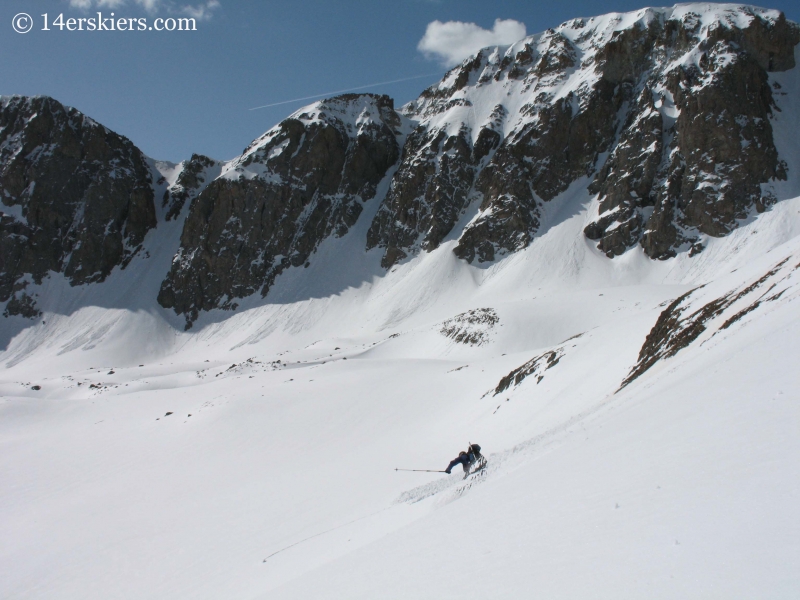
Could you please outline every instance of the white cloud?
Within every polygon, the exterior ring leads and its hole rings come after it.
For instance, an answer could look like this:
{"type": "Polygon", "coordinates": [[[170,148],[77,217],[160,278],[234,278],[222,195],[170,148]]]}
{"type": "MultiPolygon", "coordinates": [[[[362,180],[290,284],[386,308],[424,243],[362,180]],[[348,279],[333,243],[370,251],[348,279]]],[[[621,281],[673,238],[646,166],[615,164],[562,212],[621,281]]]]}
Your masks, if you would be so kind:
{"type": "Polygon", "coordinates": [[[207,20],[211,18],[213,10],[219,7],[220,3],[216,0],[209,0],[206,2],[195,6],[189,5],[185,5],[181,8],[181,12],[186,15],[197,19],[198,20],[207,20]]]}
{"type": "Polygon", "coordinates": [[[208,0],[195,4],[182,5],[178,6],[171,0],[68,0],[71,7],[85,10],[106,8],[111,9],[117,9],[127,4],[140,7],[150,14],[155,14],[161,11],[172,14],[184,14],[202,21],[210,19],[214,10],[220,7],[220,2],[216,0],[208,0]]]}
{"type": "Polygon", "coordinates": [[[135,0],[136,4],[141,5],[147,12],[154,13],[158,11],[161,5],[161,0],[135,0]]]}
{"type": "Polygon", "coordinates": [[[125,3],[125,0],[69,0],[70,7],[87,10],[95,7],[100,8],[110,8],[112,9],[117,8],[125,3]]]}
{"type": "Polygon", "coordinates": [[[493,28],[489,30],[483,28],[474,23],[467,23],[456,21],[441,22],[437,20],[428,24],[425,34],[418,44],[417,49],[428,57],[439,60],[444,66],[454,66],[486,46],[513,44],[526,36],[526,28],[525,24],[512,19],[506,20],[496,19],[493,28]]]}

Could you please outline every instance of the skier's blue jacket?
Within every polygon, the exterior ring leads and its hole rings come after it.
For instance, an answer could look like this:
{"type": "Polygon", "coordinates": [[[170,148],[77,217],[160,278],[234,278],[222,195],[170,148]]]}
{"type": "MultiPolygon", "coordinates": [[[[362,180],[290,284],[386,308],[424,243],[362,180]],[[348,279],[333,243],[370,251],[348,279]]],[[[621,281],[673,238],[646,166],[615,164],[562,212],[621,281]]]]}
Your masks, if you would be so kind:
{"type": "Polygon", "coordinates": [[[449,474],[454,466],[461,464],[464,472],[468,471],[470,465],[477,461],[481,457],[480,450],[480,446],[476,444],[471,444],[467,452],[461,451],[458,457],[452,460],[449,464],[445,472],[449,474]]]}

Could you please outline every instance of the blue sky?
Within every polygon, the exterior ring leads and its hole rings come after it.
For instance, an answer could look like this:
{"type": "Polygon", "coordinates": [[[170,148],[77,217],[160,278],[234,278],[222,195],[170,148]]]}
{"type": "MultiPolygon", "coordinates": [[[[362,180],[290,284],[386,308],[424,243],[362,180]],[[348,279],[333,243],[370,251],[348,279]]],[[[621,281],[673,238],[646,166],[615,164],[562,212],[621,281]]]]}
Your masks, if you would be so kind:
{"type": "MultiPolygon", "coordinates": [[[[417,50],[429,24],[435,21],[474,23],[472,29],[433,29],[427,39],[429,49],[452,43],[461,31],[480,39],[492,39],[496,19],[515,20],[496,27],[497,36],[512,35],[523,24],[530,35],[574,17],[640,9],[644,2],[628,0],[560,3],[531,1],[413,0],[252,0],[3,0],[0,9],[0,94],[46,94],[76,108],[127,137],[153,158],[180,161],[196,151],[222,160],[238,154],[256,137],[308,101],[249,110],[258,106],[371,84],[420,76],[416,79],[367,88],[362,91],[390,94],[399,105],[416,97],[422,89],[438,80],[445,70],[441,56],[417,50]],[[99,9],[105,17],[146,18],[151,26],[156,18],[199,17],[194,32],[116,31],[59,31],[52,23],[60,13],[65,19],[94,17],[99,9]],[[12,27],[15,15],[23,11],[33,17],[33,29],[25,34],[16,33],[12,27]],[[48,14],[51,31],[42,31],[44,12],[48,14]]],[[[769,6],[783,10],[791,20],[800,21],[800,4],[795,0],[779,0],[769,6]]]]}

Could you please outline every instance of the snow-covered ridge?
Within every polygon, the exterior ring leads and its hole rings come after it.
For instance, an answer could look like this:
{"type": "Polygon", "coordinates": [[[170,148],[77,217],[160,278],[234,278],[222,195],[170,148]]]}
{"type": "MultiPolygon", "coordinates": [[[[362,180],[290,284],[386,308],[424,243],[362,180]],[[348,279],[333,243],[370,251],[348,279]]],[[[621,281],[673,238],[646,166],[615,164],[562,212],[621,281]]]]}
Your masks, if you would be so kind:
{"type": "Polygon", "coordinates": [[[770,73],[796,72],[795,47],[800,39],[800,29],[779,12],[741,5],[689,4],[573,20],[509,46],[486,48],[451,71],[443,79],[400,110],[417,125],[406,146],[406,161],[399,169],[367,244],[384,248],[385,267],[452,237],[459,239],[456,255],[469,261],[490,262],[534,243],[548,204],[585,176],[589,195],[596,195],[598,219],[584,232],[611,259],[638,245],[653,259],[665,259],[679,252],[700,252],[710,237],[726,235],[754,211],[797,193],[776,191],[789,176],[790,157],[780,159],[773,143],[774,89],[768,81],[770,73]],[[418,182],[426,169],[436,173],[425,185],[418,182]]]}
{"type": "Polygon", "coordinates": [[[717,27],[746,30],[756,18],[771,26],[786,19],[780,11],[741,4],[688,3],[667,7],[651,7],[625,13],[610,13],[596,17],[571,19],[555,28],[529,36],[509,46],[488,47],[449,71],[439,83],[429,88],[416,100],[401,107],[403,113],[435,127],[448,124],[453,135],[462,122],[471,128],[474,142],[481,127],[490,121],[491,114],[497,104],[501,104],[511,113],[505,124],[504,134],[508,135],[527,119],[522,109],[541,92],[548,93],[548,103],[568,97],[582,87],[591,86],[597,79],[580,71],[582,66],[594,66],[599,52],[625,30],[645,30],[656,24],[665,27],[670,20],[679,23],[695,35],[694,48],[680,55],[679,62],[667,62],[662,68],[664,74],[689,61],[697,61],[701,53],[697,51],[717,27]],[[521,78],[512,65],[537,64],[536,70],[521,78]]]}
{"type": "Polygon", "coordinates": [[[387,124],[397,130],[399,136],[402,125],[399,117],[387,97],[370,94],[347,94],[329,99],[321,100],[300,109],[253,141],[241,155],[224,164],[220,177],[233,180],[243,177],[247,179],[258,177],[281,183],[280,177],[276,179],[268,164],[280,156],[290,144],[286,133],[286,121],[297,121],[306,129],[328,126],[334,127],[350,138],[355,139],[361,136],[376,137],[376,130],[387,124]]]}
{"type": "MultiPolygon", "coordinates": [[[[30,96],[15,95],[0,95],[0,110],[8,109],[12,105],[18,105],[30,108],[43,101],[52,100],[47,96],[42,95],[30,96]]],[[[63,105],[66,110],[79,118],[82,124],[89,126],[102,128],[106,132],[110,132],[110,130],[87,115],[81,113],[73,107],[67,105],[63,105]]],[[[31,114],[28,119],[33,118],[36,114],[31,114]]]]}

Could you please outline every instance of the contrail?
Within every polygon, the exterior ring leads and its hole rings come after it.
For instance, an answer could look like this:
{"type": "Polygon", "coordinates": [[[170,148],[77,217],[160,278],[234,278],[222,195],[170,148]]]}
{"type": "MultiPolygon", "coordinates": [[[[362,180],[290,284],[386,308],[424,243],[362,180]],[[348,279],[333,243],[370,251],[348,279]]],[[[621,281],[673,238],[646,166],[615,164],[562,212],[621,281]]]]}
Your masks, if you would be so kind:
{"type": "Polygon", "coordinates": [[[256,110],[291,103],[317,98],[325,96],[330,96],[347,92],[364,89],[377,86],[390,84],[413,80],[436,75],[440,75],[441,73],[437,72],[400,79],[370,84],[336,91],[332,91],[324,93],[295,99],[278,102],[247,109],[250,110],[256,110]]]}

